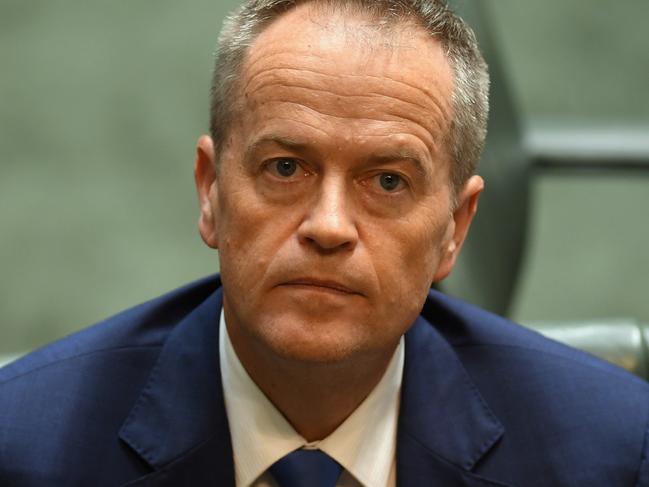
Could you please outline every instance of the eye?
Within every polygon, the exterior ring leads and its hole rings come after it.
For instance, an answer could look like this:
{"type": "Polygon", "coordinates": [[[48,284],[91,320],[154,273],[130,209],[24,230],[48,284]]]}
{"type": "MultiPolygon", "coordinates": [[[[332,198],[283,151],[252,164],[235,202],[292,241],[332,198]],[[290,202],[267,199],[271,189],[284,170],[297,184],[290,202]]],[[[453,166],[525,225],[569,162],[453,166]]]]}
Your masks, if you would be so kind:
{"type": "Polygon", "coordinates": [[[298,169],[299,165],[295,160],[287,158],[281,158],[270,162],[268,166],[271,172],[272,172],[277,176],[284,178],[288,178],[294,175],[298,169]]]}
{"type": "Polygon", "coordinates": [[[402,180],[401,176],[393,173],[381,173],[378,177],[378,181],[382,189],[388,192],[393,192],[401,188],[404,184],[402,180]]]}

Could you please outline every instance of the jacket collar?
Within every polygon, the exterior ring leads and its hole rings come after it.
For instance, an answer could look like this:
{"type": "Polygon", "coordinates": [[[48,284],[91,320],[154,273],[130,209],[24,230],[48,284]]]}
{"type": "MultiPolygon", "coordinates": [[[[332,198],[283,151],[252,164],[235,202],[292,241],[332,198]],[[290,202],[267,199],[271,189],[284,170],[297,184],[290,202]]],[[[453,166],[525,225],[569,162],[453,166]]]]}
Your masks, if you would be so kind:
{"type": "MultiPolygon", "coordinates": [[[[153,468],[168,477],[172,466],[189,465],[205,457],[211,470],[210,476],[229,484],[227,479],[234,481],[230,436],[223,397],[219,359],[218,333],[219,313],[222,306],[222,290],[218,289],[174,327],[164,345],[146,384],[119,432],[119,436],[153,468]]],[[[183,472],[192,472],[187,468],[183,468],[183,472]]]]}
{"type": "Polygon", "coordinates": [[[400,411],[397,448],[397,471],[399,487],[426,485],[425,479],[435,479],[438,485],[506,485],[483,478],[472,472],[479,461],[494,446],[504,433],[504,428],[491,411],[462,365],[457,355],[445,338],[424,317],[419,317],[406,336],[406,352],[400,411]]]}

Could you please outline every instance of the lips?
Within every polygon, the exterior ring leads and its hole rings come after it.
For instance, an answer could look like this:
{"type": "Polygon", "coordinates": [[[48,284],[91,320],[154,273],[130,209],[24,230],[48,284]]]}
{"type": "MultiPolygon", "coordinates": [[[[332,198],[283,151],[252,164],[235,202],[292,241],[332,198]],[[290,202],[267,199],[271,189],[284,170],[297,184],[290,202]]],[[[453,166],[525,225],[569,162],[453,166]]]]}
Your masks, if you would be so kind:
{"type": "Polygon", "coordinates": [[[333,280],[313,278],[297,278],[281,284],[285,286],[313,287],[316,290],[330,291],[339,293],[352,295],[361,293],[337,281],[333,280]]]}

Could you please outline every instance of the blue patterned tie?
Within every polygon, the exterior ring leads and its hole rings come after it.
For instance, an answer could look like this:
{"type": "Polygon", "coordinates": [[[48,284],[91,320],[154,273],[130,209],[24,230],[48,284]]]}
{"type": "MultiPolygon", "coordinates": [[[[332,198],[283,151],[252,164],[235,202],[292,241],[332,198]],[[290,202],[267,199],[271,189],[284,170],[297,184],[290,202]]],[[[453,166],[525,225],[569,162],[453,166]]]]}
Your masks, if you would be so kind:
{"type": "Polygon", "coordinates": [[[342,466],[325,453],[319,450],[307,450],[302,449],[296,450],[280,459],[270,467],[270,471],[280,487],[335,487],[337,481],[342,471],[342,466]]]}

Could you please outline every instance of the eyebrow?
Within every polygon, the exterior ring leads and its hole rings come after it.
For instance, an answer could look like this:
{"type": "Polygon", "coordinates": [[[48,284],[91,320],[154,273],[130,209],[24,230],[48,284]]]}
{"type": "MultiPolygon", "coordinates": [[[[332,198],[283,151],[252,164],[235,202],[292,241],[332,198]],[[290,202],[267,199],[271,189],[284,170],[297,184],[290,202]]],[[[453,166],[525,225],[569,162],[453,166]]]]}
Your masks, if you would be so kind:
{"type": "Polygon", "coordinates": [[[306,144],[287,137],[275,135],[267,135],[259,138],[248,146],[245,151],[244,160],[249,160],[252,155],[256,151],[262,146],[266,144],[273,143],[278,145],[286,149],[301,152],[307,151],[308,145],[306,144]]]}

